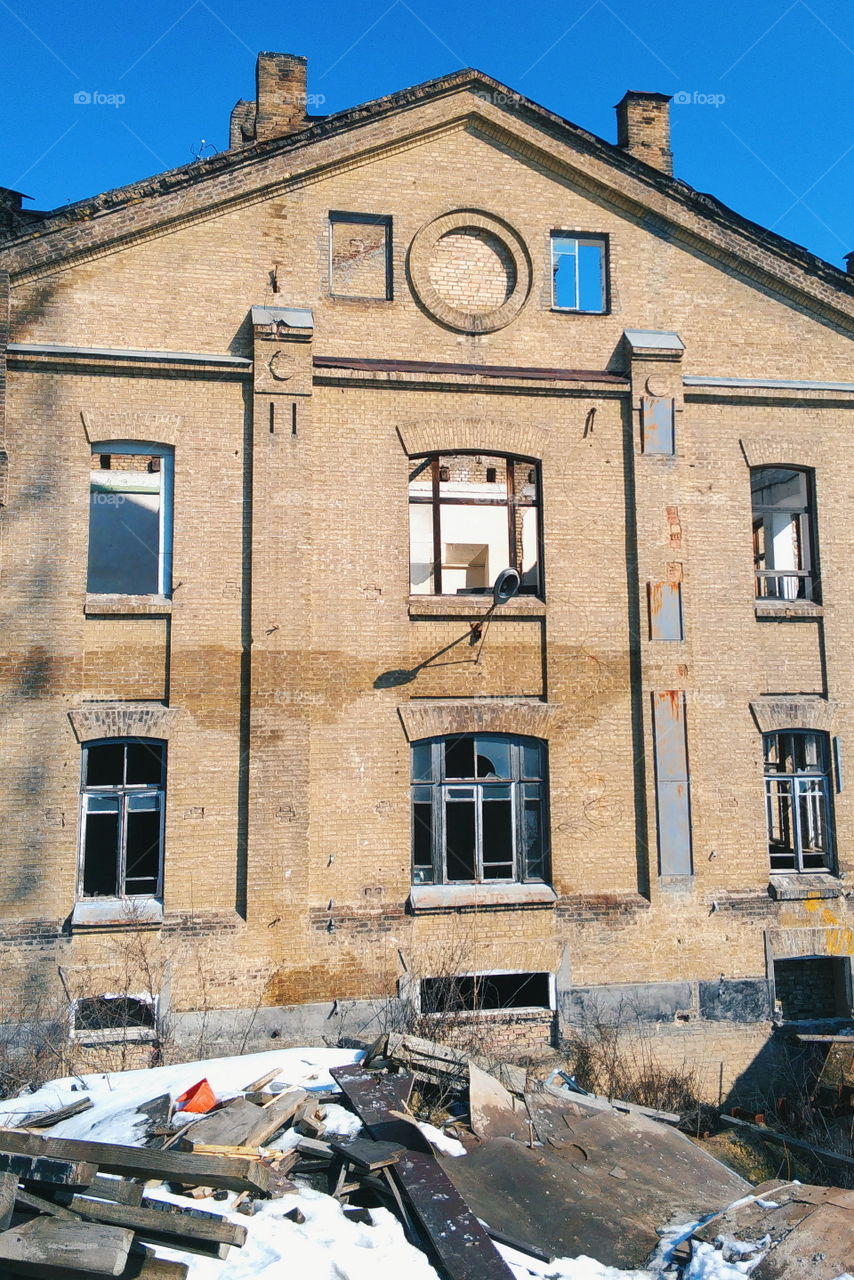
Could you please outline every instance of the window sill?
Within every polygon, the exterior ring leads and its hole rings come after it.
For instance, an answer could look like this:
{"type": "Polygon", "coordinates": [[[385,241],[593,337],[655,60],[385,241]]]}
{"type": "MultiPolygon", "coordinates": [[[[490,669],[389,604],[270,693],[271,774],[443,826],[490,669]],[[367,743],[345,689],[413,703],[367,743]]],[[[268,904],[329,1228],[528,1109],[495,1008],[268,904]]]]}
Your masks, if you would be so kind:
{"type": "Polygon", "coordinates": [[[843,887],[841,881],[830,873],[789,873],[773,874],[769,886],[769,895],[777,901],[793,901],[828,899],[842,897],[843,887]]]}
{"type": "Polygon", "coordinates": [[[603,317],[610,315],[610,311],[606,309],[600,310],[587,310],[579,308],[560,307],[553,305],[548,309],[554,314],[569,315],[577,315],[603,317]]]}
{"type": "Polygon", "coordinates": [[[72,1040],[84,1047],[111,1044],[118,1044],[131,1042],[140,1043],[154,1043],[157,1038],[157,1033],[153,1028],[145,1027],[119,1027],[91,1030],[72,1030],[71,1035],[72,1040]]]}
{"type": "MultiPolygon", "coordinates": [[[[408,613],[410,618],[464,617],[469,618],[482,617],[493,606],[492,594],[488,592],[481,595],[410,595],[408,599],[408,613]]],[[[546,604],[540,597],[525,595],[517,596],[497,607],[494,616],[513,617],[546,617],[546,604]]]]}
{"type": "Polygon", "coordinates": [[[824,617],[824,607],[814,602],[805,600],[783,601],[756,600],[755,605],[755,614],[757,618],[798,619],[798,618],[824,617]]]}
{"type": "Polygon", "coordinates": [[[157,899],[127,899],[103,897],[82,900],[75,903],[71,918],[71,929],[122,928],[156,927],[163,922],[163,904],[157,899]]]}
{"type": "Polygon", "coordinates": [[[147,615],[164,616],[172,613],[172,599],[162,595],[131,595],[86,593],[83,613],[87,616],[124,616],[147,615]]]}
{"type": "Polygon", "coordinates": [[[412,887],[409,898],[409,905],[413,914],[471,908],[480,909],[516,907],[548,907],[553,905],[558,897],[556,893],[549,885],[538,883],[531,884],[417,885],[412,887]]]}

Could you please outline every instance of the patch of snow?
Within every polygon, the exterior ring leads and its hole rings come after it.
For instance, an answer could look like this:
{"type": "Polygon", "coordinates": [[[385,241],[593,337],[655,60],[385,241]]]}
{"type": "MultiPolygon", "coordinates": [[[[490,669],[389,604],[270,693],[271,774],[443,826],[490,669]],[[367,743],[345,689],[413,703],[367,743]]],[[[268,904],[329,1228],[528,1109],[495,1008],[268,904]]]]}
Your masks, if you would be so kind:
{"type": "Polygon", "coordinates": [[[416,1121],[417,1126],[430,1143],[439,1150],[448,1155],[457,1157],[466,1155],[466,1150],[461,1142],[447,1135],[441,1130],[426,1122],[416,1121]]]}
{"type": "Polygon", "coordinates": [[[327,1103],[322,1108],[322,1118],[328,1134],[341,1138],[355,1137],[362,1131],[363,1125],[357,1116],[351,1111],[338,1103],[327,1103]]]}

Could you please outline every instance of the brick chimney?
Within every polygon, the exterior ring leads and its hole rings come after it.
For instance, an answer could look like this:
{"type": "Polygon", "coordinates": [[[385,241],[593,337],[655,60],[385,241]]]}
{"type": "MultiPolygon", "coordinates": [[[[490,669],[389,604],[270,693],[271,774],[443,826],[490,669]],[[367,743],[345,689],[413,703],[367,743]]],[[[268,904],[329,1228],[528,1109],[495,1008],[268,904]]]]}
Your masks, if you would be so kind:
{"type": "Polygon", "coordinates": [[[297,131],[305,125],[306,112],[307,59],[297,55],[263,52],[258,55],[256,67],[255,141],[262,141],[283,136],[297,131]]]}
{"type": "Polygon", "coordinates": [[[636,158],[667,174],[672,174],[672,154],[670,147],[669,95],[649,92],[628,91],[616,106],[618,130],[617,145],[636,158]]]}
{"type": "Polygon", "coordinates": [[[846,269],[848,274],[854,276],[854,250],[843,256],[846,264],[846,269]]]}

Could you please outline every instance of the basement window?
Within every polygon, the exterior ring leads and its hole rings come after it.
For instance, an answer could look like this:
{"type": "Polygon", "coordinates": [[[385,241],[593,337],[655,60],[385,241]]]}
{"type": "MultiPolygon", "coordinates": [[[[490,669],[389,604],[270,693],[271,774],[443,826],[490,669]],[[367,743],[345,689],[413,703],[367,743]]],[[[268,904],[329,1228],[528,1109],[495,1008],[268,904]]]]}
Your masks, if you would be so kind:
{"type": "Polygon", "coordinates": [[[373,300],[386,300],[392,298],[391,241],[392,220],[389,216],[338,212],[329,213],[329,288],[332,296],[373,300]]]}
{"type": "Polygon", "coordinates": [[[553,231],[551,239],[552,273],[552,305],[555,309],[586,313],[603,314],[607,309],[607,241],[605,237],[553,231]]]}
{"type": "Polygon", "coordinates": [[[165,595],[171,591],[171,531],[172,451],[164,446],[118,441],[95,445],[91,456],[87,591],[94,594],[165,595]]]}
{"type": "Polygon", "coordinates": [[[806,470],[772,466],[751,468],[751,483],[753,522],[753,549],[757,600],[806,601],[820,602],[815,562],[814,509],[811,480],[806,470]]]}
{"type": "Polygon", "coordinates": [[[549,972],[503,972],[447,976],[422,979],[420,983],[420,996],[421,1012],[427,1014],[442,1014],[464,1012],[490,1012],[538,1009],[550,1010],[552,1006],[552,981],[549,972]]]}
{"type": "Polygon", "coordinates": [[[846,958],[828,957],[808,957],[774,960],[775,996],[784,1022],[818,1021],[849,1018],[851,1014],[851,997],[849,987],[849,962],[846,958]]]}
{"type": "Polygon", "coordinates": [[[791,730],[763,734],[766,807],[771,872],[814,872],[832,869],[832,834],[829,789],[828,743],[826,733],[791,730]]]}
{"type": "Polygon", "coordinates": [[[545,882],[549,873],[545,819],[545,744],[534,738],[495,734],[479,734],[433,738],[412,744],[413,875],[414,885],[533,882],[545,882]]]}
{"type": "Polygon", "coordinates": [[[540,486],[538,465],[534,461],[511,457],[458,453],[431,456],[413,460],[409,483],[410,539],[410,591],[414,594],[488,594],[502,570],[513,567],[521,577],[520,593],[538,595],[542,590],[540,534],[540,486]]]}
{"type": "Polygon", "coordinates": [[[155,1002],[150,995],[104,995],[77,999],[72,1006],[72,1034],[75,1039],[93,1042],[113,1042],[125,1040],[152,1040],[156,1033],[156,1013],[155,1002]]]}
{"type": "Polygon", "coordinates": [[[135,738],[107,740],[89,743],[83,749],[81,841],[81,897],[125,900],[140,897],[160,897],[162,892],[166,758],[166,742],[152,739],[135,738]]]}

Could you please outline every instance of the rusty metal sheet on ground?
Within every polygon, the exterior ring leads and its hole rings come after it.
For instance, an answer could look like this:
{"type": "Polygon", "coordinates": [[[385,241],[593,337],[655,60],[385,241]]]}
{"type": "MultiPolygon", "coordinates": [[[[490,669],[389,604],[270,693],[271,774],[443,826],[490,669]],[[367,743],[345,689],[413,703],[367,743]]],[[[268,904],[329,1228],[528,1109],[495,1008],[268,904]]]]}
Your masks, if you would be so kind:
{"type": "Polygon", "coordinates": [[[770,1251],[751,1274],[754,1280],[834,1280],[854,1267],[854,1217],[850,1210],[827,1203],[819,1206],[770,1251]]]}
{"type": "Polygon", "coordinates": [[[517,1099],[493,1076],[482,1070],[473,1063],[469,1061],[469,1104],[471,1129],[482,1140],[498,1137],[514,1137],[525,1141],[528,1136],[528,1113],[523,1102],[517,1099]]]}
{"type": "Polygon", "coordinates": [[[437,1161],[428,1143],[415,1124],[392,1114],[408,1099],[412,1084],[412,1076],[379,1076],[356,1066],[331,1069],[331,1073],[374,1138],[403,1142],[410,1149],[388,1170],[407,1198],[410,1206],[427,1235],[448,1280],[512,1280],[512,1273],[471,1210],[437,1161]]]}

